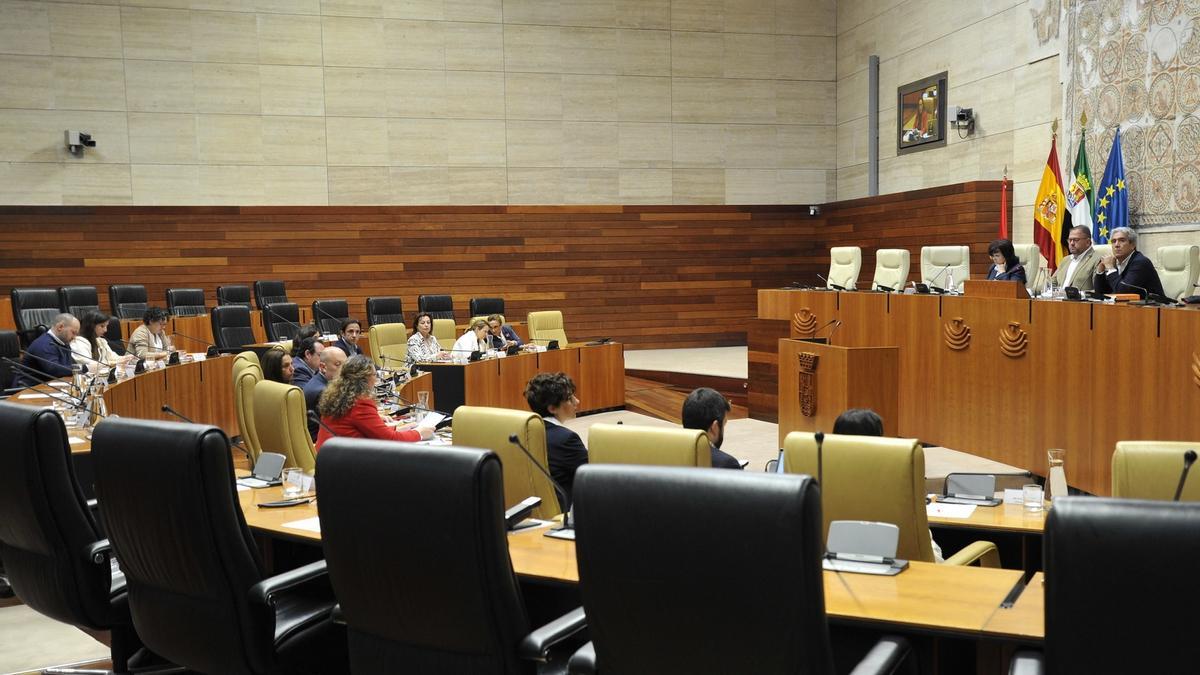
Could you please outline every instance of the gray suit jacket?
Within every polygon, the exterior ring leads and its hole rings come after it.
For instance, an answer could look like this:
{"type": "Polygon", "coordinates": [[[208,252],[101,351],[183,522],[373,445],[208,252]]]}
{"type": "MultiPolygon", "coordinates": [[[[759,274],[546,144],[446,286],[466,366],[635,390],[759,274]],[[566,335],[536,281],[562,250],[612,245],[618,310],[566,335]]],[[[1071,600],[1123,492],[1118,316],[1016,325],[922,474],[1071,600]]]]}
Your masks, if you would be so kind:
{"type": "MultiPolygon", "coordinates": [[[[1089,291],[1094,290],[1095,269],[1101,257],[1096,253],[1095,246],[1090,246],[1077,266],[1071,285],[1081,291],[1089,291]]],[[[1068,259],[1064,259],[1052,277],[1057,287],[1062,287],[1065,282],[1066,276],[1070,263],[1068,259]]]]}

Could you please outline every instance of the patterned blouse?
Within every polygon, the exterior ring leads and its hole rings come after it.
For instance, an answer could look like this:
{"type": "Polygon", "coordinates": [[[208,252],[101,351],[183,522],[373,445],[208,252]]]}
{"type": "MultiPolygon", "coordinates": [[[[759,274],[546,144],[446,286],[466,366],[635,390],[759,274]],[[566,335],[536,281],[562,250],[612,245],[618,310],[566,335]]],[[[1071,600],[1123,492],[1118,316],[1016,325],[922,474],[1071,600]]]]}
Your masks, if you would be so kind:
{"type": "Polygon", "coordinates": [[[414,363],[430,362],[435,361],[438,355],[442,350],[436,337],[430,334],[428,340],[422,339],[420,332],[414,332],[407,341],[407,362],[411,368],[414,363]]]}

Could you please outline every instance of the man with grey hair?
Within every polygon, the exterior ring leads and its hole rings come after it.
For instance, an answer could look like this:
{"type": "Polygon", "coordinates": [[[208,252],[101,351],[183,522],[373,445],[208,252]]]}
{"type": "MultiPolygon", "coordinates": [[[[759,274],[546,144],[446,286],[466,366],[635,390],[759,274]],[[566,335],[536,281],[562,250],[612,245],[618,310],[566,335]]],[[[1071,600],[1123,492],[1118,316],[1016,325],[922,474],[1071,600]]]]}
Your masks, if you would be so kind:
{"type": "Polygon", "coordinates": [[[1068,233],[1068,249],[1070,253],[1059,265],[1057,270],[1052,277],[1057,288],[1074,287],[1081,291],[1091,291],[1094,287],[1095,269],[1099,261],[1099,256],[1092,245],[1091,231],[1086,226],[1074,226],[1068,233]]]}
{"type": "Polygon", "coordinates": [[[15,388],[23,388],[35,385],[45,379],[33,371],[40,371],[55,377],[64,377],[72,375],[72,367],[74,363],[69,345],[79,333],[81,323],[70,313],[61,313],[55,317],[48,331],[31,342],[20,361],[27,368],[17,369],[11,385],[15,388]]]}
{"type": "Polygon", "coordinates": [[[1118,227],[1113,229],[1110,235],[1112,254],[1102,258],[1096,266],[1095,283],[1095,291],[1101,293],[1138,293],[1144,300],[1148,293],[1163,296],[1163,287],[1152,262],[1137,249],[1138,234],[1132,229],[1125,227],[1118,227]]]}

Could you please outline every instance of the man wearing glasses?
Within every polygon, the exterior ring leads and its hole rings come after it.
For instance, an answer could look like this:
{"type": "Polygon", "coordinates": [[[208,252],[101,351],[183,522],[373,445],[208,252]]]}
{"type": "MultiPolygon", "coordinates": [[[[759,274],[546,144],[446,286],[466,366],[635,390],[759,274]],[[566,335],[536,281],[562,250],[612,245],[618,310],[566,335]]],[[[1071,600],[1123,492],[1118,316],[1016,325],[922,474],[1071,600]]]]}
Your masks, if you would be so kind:
{"type": "Polygon", "coordinates": [[[1070,253],[1059,265],[1057,270],[1052,277],[1055,288],[1074,287],[1081,291],[1090,291],[1094,289],[1094,279],[1095,271],[1099,258],[1092,244],[1091,231],[1085,226],[1075,226],[1068,233],[1068,249],[1070,253]]]}

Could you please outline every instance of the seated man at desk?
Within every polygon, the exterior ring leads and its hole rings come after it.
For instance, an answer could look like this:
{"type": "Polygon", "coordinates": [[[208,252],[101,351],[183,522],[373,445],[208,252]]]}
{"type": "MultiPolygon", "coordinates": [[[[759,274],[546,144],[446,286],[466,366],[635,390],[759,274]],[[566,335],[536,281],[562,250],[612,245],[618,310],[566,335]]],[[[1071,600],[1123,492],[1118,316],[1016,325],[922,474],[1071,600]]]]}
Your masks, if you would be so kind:
{"type": "Polygon", "coordinates": [[[1060,262],[1058,268],[1052,277],[1055,287],[1060,289],[1068,287],[1074,287],[1081,291],[1090,291],[1094,289],[1095,270],[1100,258],[1092,244],[1091,231],[1085,226],[1076,226],[1071,228],[1067,238],[1069,255],[1060,262]]]}
{"type": "Polygon", "coordinates": [[[320,358],[325,347],[323,343],[312,337],[307,337],[296,342],[292,354],[293,367],[292,384],[302,388],[314,377],[319,370],[320,358]]]}
{"type": "Polygon", "coordinates": [[[521,347],[523,343],[519,337],[511,327],[505,323],[502,316],[498,314],[491,314],[487,319],[489,334],[487,339],[489,347],[495,349],[505,349],[513,345],[521,347]]]}
{"type": "Polygon", "coordinates": [[[13,388],[23,388],[36,385],[44,379],[33,371],[40,371],[55,377],[64,377],[72,375],[74,362],[69,345],[79,333],[81,323],[70,313],[62,313],[55,317],[49,330],[31,342],[21,359],[21,364],[27,368],[14,368],[13,388]]]}
{"type": "Polygon", "coordinates": [[[131,335],[128,343],[130,352],[140,359],[151,360],[165,359],[175,350],[165,331],[165,327],[170,315],[163,309],[156,307],[150,307],[143,313],[143,325],[136,328],[131,335]]]}
{"type": "Polygon", "coordinates": [[[1095,283],[1095,291],[1101,293],[1136,293],[1145,300],[1146,294],[1142,289],[1154,294],[1163,295],[1161,282],[1152,262],[1137,249],[1138,234],[1128,227],[1118,227],[1111,230],[1110,241],[1113,254],[1102,258],[1096,266],[1095,283]]]}
{"type": "MultiPolygon", "coordinates": [[[[525,390],[525,397],[530,408],[544,419],[546,431],[547,453],[550,474],[569,497],[572,493],[574,476],[577,469],[588,462],[588,452],[578,434],[564,425],[566,421],[575,418],[580,401],[575,396],[576,387],[571,378],[563,372],[555,373],[539,373],[529,381],[525,390]]],[[[561,510],[570,509],[569,503],[560,503],[563,497],[559,497],[561,510]]]]}
{"type": "Polygon", "coordinates": [[[682,426],[686,429],[704,430],[709,440],[711,455],[711,464],[713,468],[742,469],[741,463],[734,457],[721,450],[727,416],[731,408],[729,402],[718,392],[711,388],[701,387],[691,392],[685,400],[682,407],[682,426]]]}
{"type": "MultiPolygon", "coordinates": [[[[317,411],[317,405],[320,397],[330,382],[336,379],[347,358],[346,354],[339,347],[327,347],[321,353],[321,357],[318,367],[319,372],[308,381],[303,388],[307,411],[317,411]]],[[[309,419],[308,424],[311,437],[316,440],[319,430],[319,426],[314,420],[309,419]]]]}

